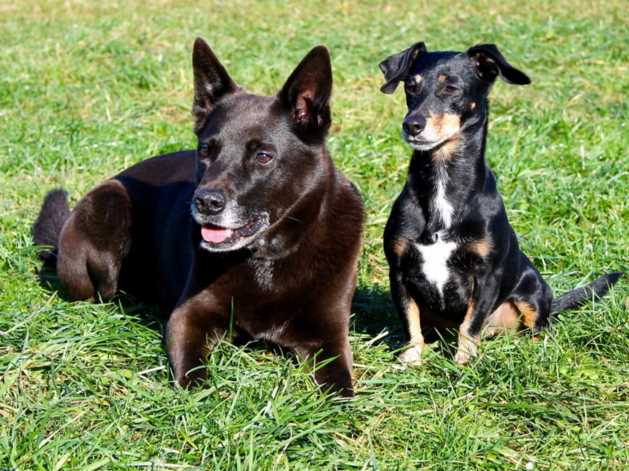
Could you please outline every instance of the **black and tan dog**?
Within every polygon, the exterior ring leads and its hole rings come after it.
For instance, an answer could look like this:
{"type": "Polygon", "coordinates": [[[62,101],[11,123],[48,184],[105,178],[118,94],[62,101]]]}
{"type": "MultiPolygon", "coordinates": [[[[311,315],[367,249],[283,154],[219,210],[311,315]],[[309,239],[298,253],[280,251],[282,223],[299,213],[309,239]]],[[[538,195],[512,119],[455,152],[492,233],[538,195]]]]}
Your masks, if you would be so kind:
{"type": "Polygon", "coordinates": [[[530,328],[534,333],[546,326],[552,314],[578,306],[593,296],[602,296],[619,277],[619,272],[603,276],[585,288],[576,289],[554,300],[551,290],[525,255],[519,249],[516,235],[510,225],[494,177],[485,160],[489,91],[497,76],[510,84],[523,85],[531,82],[526,75],[510,65],[494,45],[477,45],[464,52],[428,52],[422,42],[388,58],[379,65],[387,81],[382,88],[383,93],[392,93],[400,82],[404,83],[408,112],[403,123],[403,137],[413,150],[407,183],[395,203],[384,233],[384,246],[389,265],[392,297],[407,329],[409,345],[399,358],[405,363],[420,363],[424,340],[422,331],[428,327],[459,327],[459,336],[456,362],[465,363],[476,354],[482,331],[493,335],[506,329],[530,328]]]}
{"type": "Polygon", "coordinates": [[[70,299],[110,298],[120,289],[150,303],[157,303],[167,319],[165,342],[175,380],[183,387],[205,378],[202,363],[212,344],[234,325],[235,329],[295,350],[299,354],[325,364],[315,371],[315,381],[348,396],[353,394],[351,374],[352,355],[348,341],[348,324],[363,222],[363,204],[354,186],[336,169],[324,143],[331,122],[329,102],[332,86],[330,57],[324,46],[315,47],[300,63],[276,97],[249,94],[236,85],[205,42],[197,38],[193,53],[195,94],[193,110],[198,149],[159,156],[137,164],[91,190],[70,213],[64,191],[57,190],[48,194],[34,228],[34,242],[55,247],[43,255],[55,264],[62,286],[70,299]]]}

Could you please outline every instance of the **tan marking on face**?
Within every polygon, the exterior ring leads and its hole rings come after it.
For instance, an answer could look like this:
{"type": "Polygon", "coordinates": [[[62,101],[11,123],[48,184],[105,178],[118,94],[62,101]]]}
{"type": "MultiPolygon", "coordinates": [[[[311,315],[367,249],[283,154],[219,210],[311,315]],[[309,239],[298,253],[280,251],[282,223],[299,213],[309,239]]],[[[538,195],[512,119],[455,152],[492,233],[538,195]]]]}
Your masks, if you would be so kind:
{"type": "Polygon", "coordinates": [[[433,152],[432,157],[433,161],[446,161],[450,159],[455,153],[459,148],[461,142],[457,135],[440,146],[433,152]]]}
{"type": "Polygon", "coordinates": [[[406,250],[407,246],[407,241],[402,239],[397,239],[399,240],[394,241],[392,245],[392,249],[395,254],[400,257],[401,257],[406,250]]]}
{"type": "Polygon", "coordinates": [[[449,113],[443,113],[445,114],[437,115],[431,114],[427,121],[426,126],[422,134],[425,139],[437,141],[451,137],[459,131],[461,126],[461,119],[460,115],[449,113]]]}
{"type": "Polygon", "coordinates": [[[515,332],[520,328],[520,314],[516,307],[512,301],[506,301],[499,306],[489,317],[486,322],[483,332],[484,336],[491,337],[502,333],[515,332]]]}
{"type": "Polygon", "coordinates": [[[476,356],[478,352],[478,347],[480,343],[480,335],[476,334],[472,335],[469,331],[472,321],[473,312],[474,312],[475,301],[471,299],[468,304],[464,319],[459,329],[457,352],[455,356],[455,361],[460,364],[468,363],[471,358],[476,356]]]}
{"type": "Polygon", "coordinates": [[[515,302],[515,304],[520,313],[522,317],[522,323],[530,329],[534,329],[536,321],[538,317],[538,313],[536,309],[531,305],[525,302],[515,302]]]}
{"type": "Polygon", "coordinates": [[[441,74],[439,75],[438,75],[437,79],[439,82],[443,82],[443,81],[447,80],[447,75],[441,74]]]}
{"type": "Polygon", "coordinates": [[[493,243],[489,237],[485,237],[485,238],[473,241],[468,244],[468,249],[472,252],[476,254],[481,257],[487,257],[493,247],[493,243]]]}
{"type": "Polygon", "coordinates": [[[477,103],[475,102],[471,102],[469,108],[470,106],[470,110],[473,111],[476,109],[477,105],[477,103]]]}

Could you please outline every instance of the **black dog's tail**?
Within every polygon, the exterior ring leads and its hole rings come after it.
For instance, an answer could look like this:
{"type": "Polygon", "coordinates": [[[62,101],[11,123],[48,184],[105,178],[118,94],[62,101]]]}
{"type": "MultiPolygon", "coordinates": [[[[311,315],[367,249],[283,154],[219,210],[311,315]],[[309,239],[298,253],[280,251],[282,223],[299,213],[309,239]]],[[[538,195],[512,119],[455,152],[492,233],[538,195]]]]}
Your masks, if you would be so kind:
{"type": "Polygon", "coordinates": [[[56,189],[51,191],[46,195],[37,219],[32,228],[32,235],[34,243],[39,246],[39,258],[44,261],[44,265],[52,267],[56,259],[56,251],[61,230],[70,213],[67,194],[63,189],[56,189]]]}
{"type": "Polygon", "coordinates": [[[603,297],[616,282],[620,279],[623,274],[622,272],[613,272],[600,277],[585,287],[577,288],[564,294],[558,298],[553,300],[551,308],[551,314],[557,314],[565,310],[572,309],[580,306],[593,298],[598,298],[603,297]]]}

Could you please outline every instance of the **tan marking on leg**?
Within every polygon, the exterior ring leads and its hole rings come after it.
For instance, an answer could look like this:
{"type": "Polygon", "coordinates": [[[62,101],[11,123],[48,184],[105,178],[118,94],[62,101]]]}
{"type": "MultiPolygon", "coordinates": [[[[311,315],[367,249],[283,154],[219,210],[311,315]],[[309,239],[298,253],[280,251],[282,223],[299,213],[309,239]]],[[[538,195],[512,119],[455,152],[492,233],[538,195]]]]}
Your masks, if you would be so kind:
{"type": "Polygon", "coordinates": [[[395,240],[392,244],[392,249],[395,254],[399,257],[401,257],[406,250],[407,246],[407,241],[403,239],[397,239],[399,240],[395,240]]]}
{"type": "Polygon", "coordinates": [[[531,305],[525,302],[515,302],[515,304],[520,313],[522,317],[522,323],[527,327],[532,330],[534,329],[538,315],[537,310],[531,305]]]}
{"type": "Polygon", "coordinates": [[[409,333],[410,335],[409,348],[402,353],[399,357],[400,361],[407,364],[414,365],[421,364],[421,357],[424,344],[424,340],[421,329],[420,320],[420,311],[418,305],[413,299],[409,299],[406,308],[406,316],[409,333]]]}
{"type": "Polygon", "coordinates": [[[467,245],[468,249],[481,257],[486,257],[490,253],[493,246],[493,242],[489,236],[485,237],[485,238],[477,240],[471,242],[467,245]]]}
{"type": "Polygon", "coordinates": [[[519,329],[520,323],[520,314],[516,307],[512,301],[506,301],[499,306],[489,317],[483,329],[483,336],[491,337],[502,333],[515,332],[519,329]]]}
{"type": "Polygon", "coordinates": [[[458,347],[455,357],[455,361],[460,364],[464,364],[468,363],[470,359],[476,356],[478,352],[478,346],[480,342],[480,336],[478,335],[471,336],[469,333],[469,329],[471,325],[475,302],[474,300],[470,300],[467,309],[463,322],[459,328],[458,347]]]}

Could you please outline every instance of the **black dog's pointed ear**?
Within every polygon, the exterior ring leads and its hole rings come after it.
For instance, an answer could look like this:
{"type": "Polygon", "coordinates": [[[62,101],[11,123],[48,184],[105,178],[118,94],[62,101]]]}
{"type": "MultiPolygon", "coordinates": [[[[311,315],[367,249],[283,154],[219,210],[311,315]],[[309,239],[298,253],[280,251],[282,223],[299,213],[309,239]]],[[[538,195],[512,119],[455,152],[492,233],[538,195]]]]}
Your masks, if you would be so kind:
{"type": "Polygon", "coordinates": [[[382,93],[390,94],[394,92],[400,81],[404,79],[415,60],[421,54],[427,51],[424,42],[417,42],[409,48],[396,54],[390,56],[380,63],[379,67],[384,75],[385,81],[381,88],[382,93]]]}
{"type": "Polygon", "coordinates": [[[323,138],[331,123],[329,103],[332,91],[332,72],[329,52],[325,46],[320,45],[312,49],[302,60],[287,80],[278,95],[280,102],[290,111],[292,122],[302,138],[311,137],[323,138]]]}
{"type": "Polygon", "coordinates": [[[468,49],[467,54],[473,62],[476,68],[478,76],[482,79],[490,82],[494,81],[498,75],[506,82],[511,84],[522,85],[530,84],[531,80],[527,75],[509,64],[497,47],[493,44],[479,44],[468,49]]]}
{"type": "Polygon", "coordinates": [[[194,43],[193,50],[194,98],[192,112],[195,121],[194,126],[195,132],[199,132],[205,124],[208,116],[216,104],[224,95],[235,92],[238,88],[217,58],[207,43],[201,38],[197,38],[194,43]]]}

